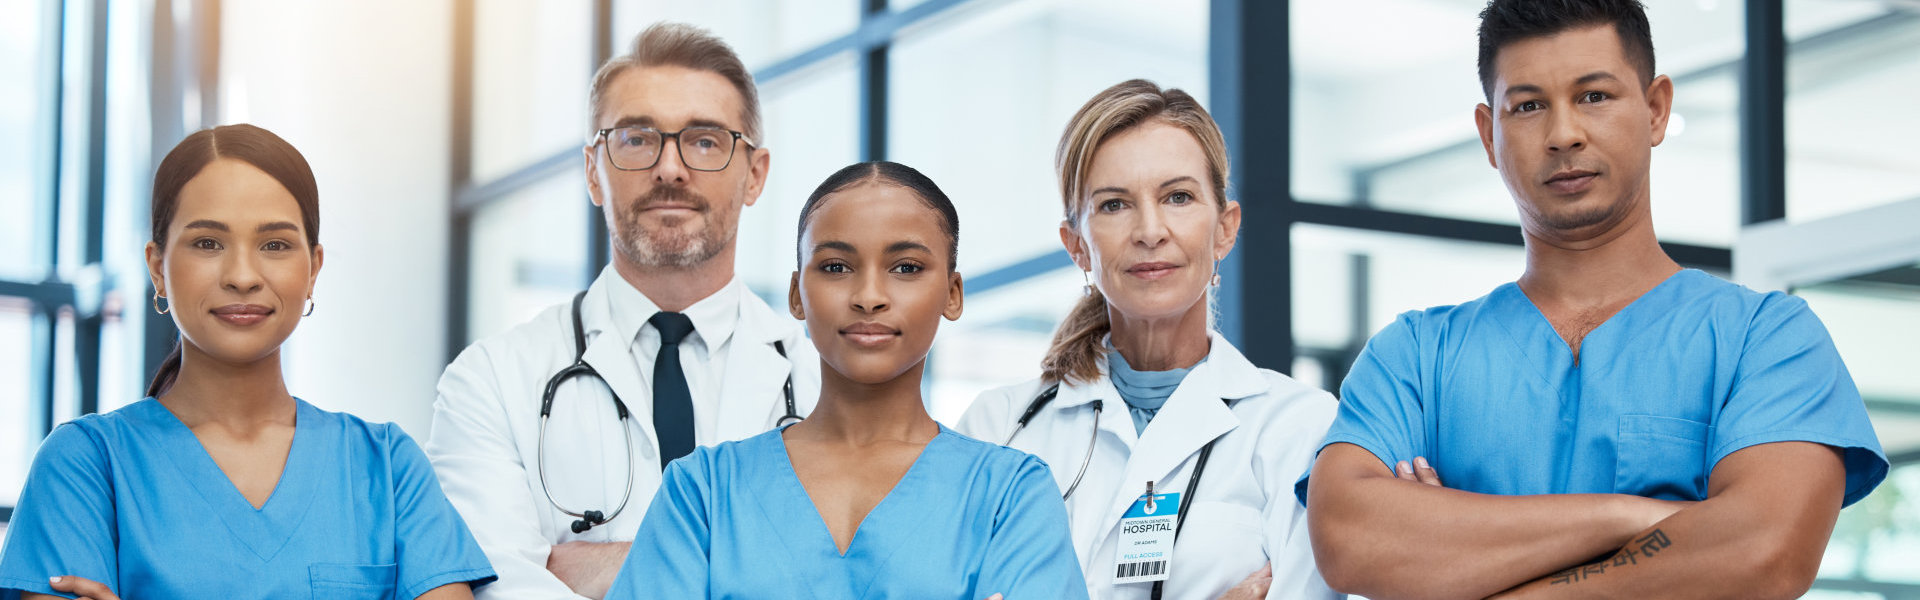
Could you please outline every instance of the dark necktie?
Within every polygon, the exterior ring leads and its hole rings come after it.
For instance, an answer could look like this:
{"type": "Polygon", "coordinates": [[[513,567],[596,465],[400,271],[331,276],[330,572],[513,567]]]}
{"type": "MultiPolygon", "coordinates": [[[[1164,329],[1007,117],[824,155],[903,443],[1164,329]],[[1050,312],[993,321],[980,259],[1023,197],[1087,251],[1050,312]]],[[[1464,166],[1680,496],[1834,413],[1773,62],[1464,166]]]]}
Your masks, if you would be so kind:
{"type": "Polygon", "coordinates": [[[694,328],[689,318],[681,313],[663,311],[654,315],[649,321],[661,335],[661,345],[653,367],[653,424],[660,446],[660,464],[663,469],[673,460],[690,453],[695,448],[694,415],[691,395],[680,358],[679,344],[694,328]]]}

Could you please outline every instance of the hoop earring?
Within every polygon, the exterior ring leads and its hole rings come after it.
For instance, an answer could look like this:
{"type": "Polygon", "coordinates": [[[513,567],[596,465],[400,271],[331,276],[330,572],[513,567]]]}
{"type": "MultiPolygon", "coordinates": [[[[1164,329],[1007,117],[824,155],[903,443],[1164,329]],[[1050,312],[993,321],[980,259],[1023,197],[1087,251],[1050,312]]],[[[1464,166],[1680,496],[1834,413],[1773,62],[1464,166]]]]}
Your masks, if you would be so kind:
{"type": "Polygon", "coordinates": [[[171,307],[169,301],[166,307],[161,307],[161,302],[167,299],[163,296],[161,296],[156,290],[153,301],[154,310],[159,314],[168,314],[171,307]]]}
{"type": "Polygon", "coordinates": [[[314,308],[316,304],[310,296],[307,300],[307,306],[305,311],[301,316],[305,317],[313,314],[314,308]]]}

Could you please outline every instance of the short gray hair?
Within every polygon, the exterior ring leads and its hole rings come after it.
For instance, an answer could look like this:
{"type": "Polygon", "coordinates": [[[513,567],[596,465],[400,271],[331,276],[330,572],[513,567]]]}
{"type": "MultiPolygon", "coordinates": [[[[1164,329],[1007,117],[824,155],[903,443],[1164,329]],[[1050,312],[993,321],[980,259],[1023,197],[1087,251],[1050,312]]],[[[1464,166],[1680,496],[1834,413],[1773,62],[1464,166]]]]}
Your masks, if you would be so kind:
{"type": "Polygon", "coordinates": [[[634,67],[675,66],[718,74],[732,84],[742,99],[743,133],[756,144],[763,144],[760,102],[752,76],[736,53],[729,45],[706,29],[682,23],[662,22],[650,26],[635,38],[628,53],[608,60],[595,74],[590,87],[590,129],[597,129],[603,110],[602,102],[607,85],[618,75],[634,67]]]}

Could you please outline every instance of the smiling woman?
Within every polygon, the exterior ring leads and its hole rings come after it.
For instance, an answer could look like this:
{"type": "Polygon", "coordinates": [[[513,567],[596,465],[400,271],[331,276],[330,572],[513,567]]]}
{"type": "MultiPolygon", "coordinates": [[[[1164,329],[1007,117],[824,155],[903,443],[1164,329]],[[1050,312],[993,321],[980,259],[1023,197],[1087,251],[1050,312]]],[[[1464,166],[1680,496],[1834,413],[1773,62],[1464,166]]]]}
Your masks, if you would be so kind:
{"type": "Polygon", "coordinates": [[[939,425],[928,415],[920,392],[926,358],[942,319],[955,320],[962,314],[962,278],[956,271],[958,215],[945,194],[919,171],[895,163],[873,162],[849,166],[830,176],[808,199],[799,218],[798,269],[792,276],[788,308],[805,322],[821,357],[822,394],[808,420],[744,440],[700,448],[669,466],[608,599],[766,596],[782,589],[794,597],[847,598],[1087,598],[1058,492],[1046,465],[1031,455],[967,438],[939,425]]]}
{"type": "Polygon", "coordinates": [[[160,369],[146,399],[111,413],[85,416],[54,429],[37,453],[0,556],[0,599],[77,595],[102,600],[119,597],[350,598],[470,598],[471,587],[492,581],[493,571],[439,487],[424,455],[407,435],[392,424],[371,424],[347,414],[323,411],[289,394],[281,373],[280,348],[306,313],[324,254],[318,242],[318,194],[314,176],[300,152],[271,132],[248,125],[231,125],[193,133],[162,160],[153,187],[153,238],[145,249],[158,312],[172,316],[183,338],[160,369]]]}

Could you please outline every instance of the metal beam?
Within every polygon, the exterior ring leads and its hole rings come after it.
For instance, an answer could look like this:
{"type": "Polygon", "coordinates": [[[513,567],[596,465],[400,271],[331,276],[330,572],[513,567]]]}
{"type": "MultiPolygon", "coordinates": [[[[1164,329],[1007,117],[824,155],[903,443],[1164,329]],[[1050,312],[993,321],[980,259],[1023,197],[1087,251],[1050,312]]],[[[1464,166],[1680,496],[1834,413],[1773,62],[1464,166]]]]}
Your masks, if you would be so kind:
{"type": "MultiPolygon", "coordinates": [[[[1413,213],[1308,202],[1293,202],[1289,210],[1296,222],[1364,230],[1406,234],[1459,241],[1519,246],[1524,244],[1524,236],[1519,225],[1485,222],[1413,213]]],[[[1731,270],[1732,252],[1728,248],[1679,243],[1661,242],[1663,249],[1676,261],[1686,266],[1719,271],[1731,270]]]]}
{"type": "MultiPolygon", "coordinates": [[[[865,18],[855,31],[763,68],[754,73],[755,82],[761,86],[845,52],[861,53],[863,83],[870,85],[877,80],[880,84],[881,98],[862,97],[862,115],[875,114],[885,117],[885,96],[886,61],[884,52],[876,62],[871,51],[885,48],[899,31],[940,14],[970,0],[930,0],[904,10],[884,12],[865,18]],[[875,111],[868,111],[866,106],[876,101],[875,111]]],[[[492,181],[477,184],[466,177],[456,179],[454,210],[470,212],[577,166],[578,152],[577,148],[566,148],[492,181]]],[[[883,122],[880,128],[864,129],[861,140],[863,154],[884,157],[885,127],[883,122]]],[[[460,94],[471,90],[459,86],[461,74],[456,67],[456,106],[461,101],[460,94]]],[[[470,58],[466,78],[471,79],[470,58]]],[[[457,0],[456,4],[469,3],[473,0],[457,0]]]]}
{"type": "Polygon", "coordinates": [[[1044,274],[1074,266],[1064,249],[1053,249],[1032,257],[974,276],[964,278],[967,295],[978,295],[1025,281],[1044,274]]]}
{"type": "Polygon", "coordinates": [[[1221,127],[1231,154],[1241,168],[1233,169],[1229,185],[1244,208],[1238,247],[1221,265],[1222,285],[1218,295],[1219,329],[1256,365],[1290,373],[1294,355],[1292,309],[1291,231],[1292,227],[1290,163],[1291,142],[1290,77],[1291,69],[1289,3],[1254,0],[1212,0],[1210,4],[1209,82],[1213,116],[1221,127]]]}
{"type": "MultiPolygon", "coordinates": [[[[885,160],[888,156],[887,145],[889,109],[889,60],[892,37],[890,33],[860,52],[859,71],[861,90],[859,96],[860,158],[864,161],[885,160]]],[[[887,0],[859,0],[861,5],[861,22],[863,26],[887,15],[887,0]]]]}
{"type": "Polygon", "coordinates": [[[863,0],[863,7],[870,17],[864,18],[854,31],[762,68],[754,73],[756,81],[764,83],[804,69],[844,52],[863,52],[888,44],[902,30],[964,4],[972,0],[928,0],[900,11],[872,11],[872,0],[863,0]]]}
{"type": "MultiPolygon", "coordinates": [[[[1882,35],[1886,32],[1901,30],[1920,18],[1920,12],[1893,11],[1878,16],[1804,37],[1790,45],[1790,51],[1798,53],[1816,52],[1864,37],[1882,35]]],[[[1359,167],[1353,171],[1350,187],[1356,191],[1356,201],[1362,201],[1370,197],[1371,179],[1377,174],[1456,152],[1480,149],[1481,141],[1476,135],[1465,135],[1458,140],[1411,154],[1359,167]]],[[[1686,72],[1670,75],[1676,87],[1685,87],[1693,83],[1716,77],[1738,75],[1745,65],[1745,56],[1707,65],[1686,72]]]]}
{"type": "MultiPolygon", "coordinates": [[[[189,54],[184,48],[191,47],[192,34],[179,29],[173,18],[157,18],[152,20],[150,64],[149,119],[151,130],[149,155],[156,165],[186,134],[183,100],[187,86],[182,65],[189,54]]],[[[131,309],[140,311],[142,358],[141,378],[153,375],[177,342],[178,333],[172,319],[152,312],[147,301],[155,295],[155,287],[148,281],[142,284],[137,307],[131,309]]],[[[173,15],[174,2],[189,2],[193,0],[154,0],[153,15],[173,15]]],[[[133,207],[138,219],[144,221],[151,218],[148,205],[136,202],[133,207]]],[[[150,179],[143,178],[139,185],[150,194],[150,179]]]]}
{"type": "Polygon", "coordinates": [[[475,25],[475,0],[452,0],[452,48],[449,167],[449,189],[454,190],[451,209],[447,271],[449,288],[445,345],[446,358],[450,361],[466,346],[471,287],[470,270],[472,211],[466,200],[466,192],[472,178],[473,70],[475,25]]]}
{"type": "Polygon", "coordinates": [[[43,306],[62,306],[74,304],[76,292],[71,284],[57,281],[35,282],[26,282],[7,280],[0,280],[0,296],[21,297],[43,306]]]}
{"type": "MultiPolygon", "coordinates": [[[[109,0],[93,0],[90,28],[88,127],[85,204],[82,213],[82,240],[81,259],[85,265],[99,265],[104,257],[106,198],[106,178],[109,6],[109,0]]],[[[76,307],[74,311],[73,347],[76,381],[76,398],[79,415],[96,412],[99,404],[100,352],[103,317],[97,310],[83,312],[76,307]]],[[[104,304],[98,296],[103,293],[104,286],[89,286],[87,304],[96,307],[104,304]]]]}
{"type": "Polygon", "coordinates": [[[1747,0],[1745,8],[1746,53],[1742,63],[1740,83],[1740,133],[1742,192],[1742,225],[1748,225],[1786,218],[1786,153],[1785,148],[1786,44],[1784,32],[1784,3],[1780,0],[1747,0]]]}
{"type": "Polygon", "coordinates": [[[1896,468],[1916,463],[1920,463],[1920,449],[1916,449],[1889,455],[1888,458],[1891,467],[1896,468]]]}
{"type": "MultiPolygon", "coordinates": [[[[611,260],[610,235],[603,208],[587,202],[583,208],[587,211],[588,226],[585,237],[588,243],[585,270],[579,286],[583,288],[596,277],[604,266],[611,260]]],[[[593,19],[594,39],[591,54],[590,74],[596,73],[614,54],[613,25],[613,0],[593,0],[593,19]]],[[[571,162],[571,166],[579,166],[578,162],[571,162]]]]}

